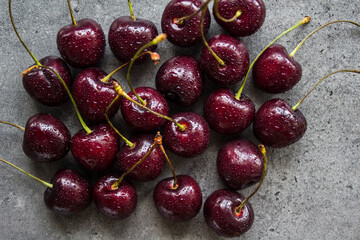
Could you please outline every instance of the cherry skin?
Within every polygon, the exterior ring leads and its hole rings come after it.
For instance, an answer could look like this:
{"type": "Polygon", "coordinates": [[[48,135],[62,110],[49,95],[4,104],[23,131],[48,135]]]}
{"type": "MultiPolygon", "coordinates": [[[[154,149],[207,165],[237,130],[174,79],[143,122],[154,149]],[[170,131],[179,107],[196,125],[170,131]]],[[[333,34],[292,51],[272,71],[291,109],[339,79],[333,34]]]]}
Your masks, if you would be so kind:
{"type": "MultiPolygon", "coordinates": [[[[154,136],[151,134],[142,134],[144,135],[135,136],[129,140],[136,145],[131,149],[126,143],[121,147],[117,156],[117,165],[122,172],[126,172],[128,170],[136,163],[142,159],[151,147],[154,141],[154,136]]],[[[158,177],[161,173],[163,169],[165,161],[165,158],[159,147],[156,147],[152,152],[143,162],[130,172],[127,176],[128,177],[135,180],[144,182],[153,180],[158,177]]]]}
{"type": "MultiPolygon", "coordinates": [[[[123,99],[121,106],[121,112],[125,122],[136,130],[141,131],[152,131],[157,130],[163,126],[166,122],[166,119],[161,118],[146,110],[138,106],[127,99],[123,99]]],[[[165,98],[156,90],[150,87],[140,87],[135,89],[135,92],[146,102],[146,106],[150,109],[158,113],[165,115],[169,115],[169,107],[167,102],[165,98]]],[[[139,101],[133,92],[129,92],[128,94],[134,101],[139,101]]]]}
{"type": "Polygon", "coordinates": [[[71,151],[74,158],[79,164],[88,170],[98,172],[107,169],[114,161],[119,148],[119,140],[118,136],[114,130],[110,126],[106,124],[100,124],[93,128],[92,132],[88,134],[83,130],[81,130],[72,137],[71,144],[71,151]]]}
{"type": "Polygon", "coordinates": [[[277,44],[273,44],[262,54],[255,63],[253,67],[253,79],[256,86],[260,89],[265,92],[272,93],[282,93],[289,90],[299,82],[301,78],[302,74],[302,68],[300,64],[288,55],[286,48],[282,46],[277,44]]]}
{"type": "MultiPolygon", "coordinates": [[[[137,18],[136,20],[132,20],[130,16],[123,16],[118,18],[111,24],[108,35],[110,48],[116,58],[120,61],[127,62],[131,60],[135,54],[142,46],[146,44],[152,40],[158,35],[158,31],[156,27],[153,22],[146,20],[137,18]]],[[[144,50],[145,51],[154,51],[156,48],[156,44],[144,50]]],[[[146,59],[146,56],[141,56],[136,62],[140,62],[146,59]]]]}
{"type": "Polygon", "coordinates": [[[160,181],[157,185],[154,190],[153,197],[155,205],[160,214],[166,219],[172,222],[180,222],[187,221],[191,219],[197,215],[201,208],[202,204],[202,193],[198,183],[191,177],[187,175],[177,175],[177,185],[176,189],[173,188],[174,180],[173,178],[167,178],[160,181]]]}
{"type": "Polygon", "coordinates": [[[44,194],[44,201],[47,207],[54,212],[60,214],[64,214],[66,215],[79,213],[85,209],[90,205],[92,198],[91,189],[91,185],[87,179],[77,172],[71,169],[62,169],[55,173],[50,183],[53,184],[53,188],[47,188],[44,194]]]}
{"type": "Polygon", "coordinates": [[[131,185],[123,180],[120,184],[117,189],[112,189],[112,185],[119,179],[119,176],[110,174],[99,179],[96,183],[93,190],[93,196],[94,202],[96,206],[102,213],[108,217],[113,219],[120,220],[128,217],[135,211],[137,204],[137,196],[135,188],[131,185]]]}
{"type": "MultiPolygon", "coordinates": [[[[48,69],[44,68],[33,68],[32,70],[24,74],[22,78],[22,82],[25,89],[29,95],[37,101],[47,106],[58,106],[65,102],[68,98],[68,94],[65,89],[63,85],[56,75],[48,69]]],[[[49,67],[59,74],[62,78],[68,87],[69,89],[71,85],[71,72],[65,61],[58,57],[52,56],[47,57],[43,58],[39,61],[42,65],[49,67]]]]}
{"type": "Polygon", "coordinates": [[[195,113],[189,112],[181,112],[171,116],[174,120],[182,125],[186,128],[184,131],[181,131],[178,126],[174,123],[169,121],[165,125],[163,131],[163,138],[165,146],[171,151],[176,154],[180,156],[190,158],[198,155],[204,152],[208,146],[210,139],[210,131],[209,127],[207,123],[202,117],[195,113]]]}
{"type": "Polygon", "coordinates": [[[236,83],[242,80],[246,73],[249,67],[249,54],[247,49],[245,45],[239,40],[229,35],[221,34],[213,37],[208,41],[210,47],[224,62],[226,66],[220,66],[218,62],[206,47],[203,47],[201,54],[200,61],[201,66],[204,71],[215,83],[223,85],[231,85],[236,83]]]}
{"type": "Polygon", "coordinates": [[[197,102],[201,95],[203,90],[204,79],[198,61],[194,58],[190,56],[178,56],[170,59],[165,62],[160,68],[157,73],[156,78],[156,86],[157,90],[163,94],[169,100],[174,102],[183,107],[187,107],[197,102]]]}
{"type": "Polygon", "coordinates": [[[65,26],[60,29],[57,35],[57,43],[58,49],[62,57],[67,63],[73,67],[80,68],[84,68],[88,67],[93,66],[99,63],[104,54],[106,43],[105,39],[105,35],[100,25],[95,21],[91,19],[86,19],[77,20],[77,25],[70,24],[65,26]]]}
{"type": "MultiPolygon", "coordinates": [[[[171,0],[165,8],[162,17],[161,21],[162,31],[167,34],[167,39],[172,43],[178,46],[183,47],[189,47],[201,41],[200,22],[201,12],[192,18],[184,20],[185,21],[181,24],[176,23],[175,20],[183,17],[188,16],[199,10],[204,3],[202,0],[171,0]]],[[[209,30],[211,19],[209,11],[207,9],[204,19],[204,34],[209,30]]]]}
{"type": "Polygon", "coordinates": [[[261,106],[257,112],[254,120],[253,129],[256,138],[262,143],[267,146],[275,148],[280,148],[288,146],[298,141],[304,134],[307,128],[307,124],[306,119],[300,110],[294,111],[290,105],[285,101],[281,99],[272,99],[267,101],[261,106]]]}
{"type": "MultiPolygon", "coordinates": [[[[90,68],[80,72],[77,76],[73,84],[72,93],[81,115],[85,117],[93,122],[98,122],[106,120],[105,113],[107,108],[114,99],[118,95],[113,86],[113,81],[116,79],[110,78],[106,83],[101,80],[108,75],[105,72],[98,68],[90,68]]],[[[108,111],[108,115],[110,118],[114,116],[118,110],[121,102],[119,98],[108,111]]]]}
{"type": "Polygon", "coordinates": [[[236,211],[236,208],[241,204],[244,199],[244,197],[239,193],[224,189],[220,189],[212,193],[205,201],[203,210],[204,212],[204,217],[207,224],[212,230],[220,236],[229,237],[235,237],[239,236],[244,233],[250,229],[254,221],[254,213],[251,204],[248,202],[246,202],[239,215],[236,211]]]}
{"type": "Polygon", "coordinates": [[[217,167],[218,173],[220,177],[226,185],[228,187],[235,190],[239,190],[247,187],[259,182],[261,178],[264,165],[264,160],[262,155],[256,145],[246,140],[242,139],[240,139],[229,142],[222,146],[218,152],[217,159],[217,167]]]}
{"type": "Polygon", "coordinates": [[[208,97],[205,102],[204,107],[204,117],[205,119],[213,130],[220,133],[227,134],[239,133],[248,127],[252,122],[255,116],[255,106],[253,102],[245,95],[241,95],[240,100],[237,100],[233,91],[229,89],[224,88],[222,89],[218,89],[212,92],[208,97]]]}
{"type": "Polygon", "coordinates": [[[219,14],[224,18],[229,19],[233,17],[239,9],[241,11],[241,15],[233,21],[228,23],[222,21],[214,14],[215,19],[218,23],[221,26],[227,31],[233,35],[239,37],[243,37],[251,35],[258,31],[262,25],[265,19],[266,13],[266,9],[264,4],[262,0],[219,0],[218,7],[219,14]]]}
{"type": "Polygon", "coordinates": [[[71,136],[69,131],[62,121],[55,117],[49,114],[36,114],[28,119],[25,128],[24,136],[22,146],[24,153],[31,159],[35,161],[44,162],[50,162],[62,159],[68,152],[70,147],[70,142],[71,136]]]}

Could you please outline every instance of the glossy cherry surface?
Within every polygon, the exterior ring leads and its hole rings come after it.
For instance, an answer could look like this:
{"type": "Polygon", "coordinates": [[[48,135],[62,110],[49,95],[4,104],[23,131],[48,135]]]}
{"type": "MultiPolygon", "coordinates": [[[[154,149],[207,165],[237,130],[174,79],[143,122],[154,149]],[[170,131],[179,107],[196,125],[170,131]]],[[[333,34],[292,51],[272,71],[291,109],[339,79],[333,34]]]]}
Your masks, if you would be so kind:
{"type": "Polygon", "coordinates": [[[156,86],[157,90],[163,94],[167,99],[176,103],[181,106],[186,107],[191,105],[198,101],[202,93],[203,89],[204,79],[198,61],[194,58],[190,56],[178,56],[170,59],[165,62],[160,68],[157,73],[156,78],[156,86]]]}
{"type": "Polygon", "coordinates": [[[191,177],[187,175],[177,175],[177,185],[176,189],[173,188],[174,178],[167,178],[160,181],[157,185],[154,190],[153,196],[155,205],[157,209],[162,216],[168,220],[172,222],[178,222],[187,221],[191,219],[197,215],[201,208],[202,204],[202,193],[200,188],[196,180],[191,177]]]}
{"type": "Polygon", "coordinates": [[[255,116],[255,105],[247,96],[243,95],[237,100],[232,90],[224,88],[220,89],[217,89],[210,94],[206,100],[204,106],[204,117],[212,129],[219,133],[228,134],[238,133],[242,131],[248,127],[252,122],[255,116]]]}
{"type": "Polygon", "coordinates": [[[307,128],[307,123],[305,118],[301,111],[299,110],[294,111],[290,105],[285,101],[281,99],[272,99],[265,102],[259,109],[256,114],[254,121],[253,128],[255,136],[260,142],[267,146],[275,148],[280,148],[288,146],[298,141],[304,134],[307,128]]]}
{"type": "Polygon", "coordinates": [[[99,179],[96,183],[93,190],[93,196],[94,202],[97,208],[105,215],[110,218],[118,220],[123,219],[128,217],[135,211],[137,204],[137,196],[135,188],[130,184],[123,180],[120,184],[117,189],[112,189],[112,185],[119,179],[119,176],[110,174],[99,179]]]}

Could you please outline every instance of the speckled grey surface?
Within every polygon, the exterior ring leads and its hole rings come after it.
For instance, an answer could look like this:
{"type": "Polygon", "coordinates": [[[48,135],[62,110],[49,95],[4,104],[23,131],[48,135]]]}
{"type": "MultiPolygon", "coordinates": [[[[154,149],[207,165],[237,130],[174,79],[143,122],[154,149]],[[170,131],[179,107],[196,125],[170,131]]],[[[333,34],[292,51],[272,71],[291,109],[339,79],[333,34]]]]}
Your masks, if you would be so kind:
{"type": "MultiPolygon", "coordinates": [[[[360,76],[344,73],[328,79],[299,107],[308,120],[308,130],[300,141],[285,149],[268,149],[269,161],[268,173],[262,188],[251,200],[255,213],[255,221],[250,231],[239,239],[360,239],[360,126],[359,122],[360,102],[360,76]]],[[[0,239],[215,239],[219,238],[205,225],[202,211],[191,221],[179,224],[171,224],[161,218],[153,205],[152,192],[158,180],[171,175],[168,167],[156,181],[143,184],[135,183],[138,194],[138,205],[135,213],[128,219],[121,221],[113,221],[100,214],[93,204],[79,215],[68,217],[54,215],[43,203],[44,186],[31,180],[24,175],[5,165],[0,165],[0,239]]],[[[344,68],[360,68],[360,29],[348,24],[339,24],[326,28],[312,37],[294,57],[303,67],[303,79],[290,92],[273,96],[262,93],[254,87],[250,79],[245,88],[245,93],[252,98],[258,108],[264,101],[273,97],[282,97],[294,105],[316,81],[331,71],[344,68]]],[[[39,112],[51,113],[62,119],[74,135],[80,126],[70,101],[56,109],[42,106],[29,97],[22,87],[20,75],[32,62],[12,30],[7,10],[7,0],[1,0],[0,19],[0,47],[1,51],[0,76],[0,119],[14,122],[24,126],[29,117],[39,112]]],[[[312,22],[285,36],[279,43],[284,44],[290,52],[305,35],[325,22],[340,19],[360,21],[360,1],[330,0],[311,1],[266,0],[267,16],[263,27],[254,35],[243,39],[249,49],[252,60],[269,41],[306,15],[312,16],[312,22]]],[[[56,45],[56,35],[61,26],[71,23],[65,1],[28,0],[24,1],[14,0],[13,11],[19,31],[30,48],[39,59],[48,55],[59,55],[56,45]]],[[[217,152],[220,146],[231,139],[243,137],[258,143],[249,128],[242,135],[224,136],[212,132],[210,146],[204,154],[192,159],[182,159],[170,154],[177,172],[191,175],[199,182],[203,192],[204,199],[215,190],[224,187],[217,174],[215,164],[217,152]]],[[[14,128],[2,125],[0,129],[0,157],[7,159],[43,179],[50,180],[56,169],[66,166],[77,167],[70,153],[64,160],[49,164],[33,162],[26,158],[21,148],[22,133],[14,128]]],[[[93,18],[101,24],[106,34],[111,23],[117,17],[128,14],[126,0],[89,1],[72,0],[76,18],[93,18]]],[[[160,30],[160,17],[168,0],[133,0],[135,16],[152,20],[160,30]]],[[[135,68],[132,78],[135,86],[154,86],[154,77],[159,66],[155,67],[150,63],[135,68]]],[[[177,48],[166,42],[159,45],[158,50],[164,61],[172,56],[186,53],[198,56],[201,45],[188,49],[177,48]]],[[[105,57],[100,67],[109,72],[119,64],[112,55],[107,45],[105,57]]],[[[202,114],[202,105],[205,97],[215,86],[208,79],[202,100],[191,108],[185,109],[202,114]]],[[[131,135],[119,113],[113,121],[127,136],[131,135]]],[[[223,32],[213,19],[208,37],[223,32]]],[[[124,81],[125,72],[116,75],[117,80],[124,81]]],[[[170,105],[172,112],[182,110],[174,105],[170,105]]],[[[243,193],[248,194],[252,189],[245,189],[243,193]]],[[[233,89],[238,89],[239,83],[233,89]]]]}

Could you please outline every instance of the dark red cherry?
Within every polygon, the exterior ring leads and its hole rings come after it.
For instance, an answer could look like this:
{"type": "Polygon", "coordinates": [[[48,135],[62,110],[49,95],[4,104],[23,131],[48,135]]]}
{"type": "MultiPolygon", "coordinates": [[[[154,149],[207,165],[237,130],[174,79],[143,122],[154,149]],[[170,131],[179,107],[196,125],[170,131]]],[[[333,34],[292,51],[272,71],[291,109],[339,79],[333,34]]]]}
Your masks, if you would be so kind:
{"type": "Polygon", "coordinates": [[[24,153],[31,159],[36,161],[45,162],[49,162],[58,160],[64,157],[68,153],[70,145],[70,140],[71,136],[69,131],[62,121],[55,117],[49,114],[36,114],[28,119],[25,128],[24,136],[22,145],[24,153]]]}
{"type": "Polygon", "coordinates": [[[207,123],[202,117],[195,113],[189,112],[181,112],[171,116],[174,120],[182,125],[186,128],[184,131],[181,131],[178,126],[174,123],[169,121],[165,125],[163,131],[163,138],[165,146],[171,151],[176,154],[183,157],[193,157],[198,155],[204,152],[208,146],[210,139],[210,131],[209,127],[207,123]]]}
{"type": "MultiPolygon", "coordinates": [[[[132,148],[125,144],[121,147],[119,152],[117,156],[117,164],[119,168],[122,172],[126,172],[128,170],[136,163],[142,159],[149,150],[154,142],[154,135],[151,134],[141,135],[131,138],[130,141],[136,145],[132,148]]],[[[127,176],[128,177],[135,180],[144,182],[153,180],[158,177],[161,173],[163,169],[165,161],[165,158],[159,147],[156,147],[152,152],[143,162],[130,172],[127,176]]]]}
{"type": "Polygon", "coordinates": [[[204,79],[198,61],[194,58],[190,56],[178,56],[170,59],[165,62],[160,68],[157,73],[156,78],[156,86],[157,90],[163,94],[166,98],[178,104],[183,107],[189,106],[197,102],[202,93],[203,89],[204,79]]]}
{"type": "Polygon", "coordinates": [[[93,196],[94,202],[97,208],[105,215],[110,218],[120,220],[128,217],[135,211],[137,204],[137,196],[135,188],[131,185],[123,180],[120,184],[117,189],[112,189],[112,185],[120,178],[116,175],[106,175],[99,179],[96,183],[93,190],[93,196]]]}
{"type": "MultiPolygon", "coordinates": [[[[63,85],[57,76],[52,72],[48,69],[44,68],[33,68],[32,70],[24,74],[22,78],[23,85],[28,94],[37,101],[47,106],[58,106],[63,103],[68,99],[68,94],[63,85]]],[[[65,61],[58,57],[54,56],[49,56],[44,58],[39,61],[42,65],[49,67],[59,74],[69,88],[71,87],[71,72],[65,61]]]]}
{"type": "Polygon", "coordinates": [[[88,67],[93,66],[99,63],[104,54],[106,42],[105,39],[105,35],[100,25],[95,21],[91,19],[84,19],[78,20],[76,25],[70,24],[65,26],[61,28],[57,35],[57,43],[58,49],[63,59],[70,65],[77,68],[84,68],[88,67]]]}
{"type": "Polygon", "coordinates": [[[206,100],[204,106],[204,117],[212,129],[220,133],[227,134],[239,133],[248,127],[252,122],[255,116],[255,105],[247,96],[243,95],[237,100],[232,90],[228,89],[217,89],[210,94],[206,100]]]}
{"type": "MultiPolygon", "coordinates": [[[[163,12],[161,21],[162,31],[167,34],[167,39],[172,43],[181,47],[189,47],[201,41],[200,22],[201,12],[192,18],[184,20],[182,24],[176,23],[176,20],[183,17],[188,16],[199,10],[204,3],[202,0],[173,0],[168,3],[163,12]]],[[[204,33],[206,33],[210,26],[211,19],[209,11],[207,9],[204,19],[204,33]]]]}
{"type": "Polygon", "coordinates": [[[281,99],[272,99],[265,102],[259,109],[256,114],[254,121],[253,128],[255,136],[260,142],[267,146],[275,148],[280,148],[288,146],[298,141],[304,134],[307,128],[307,123],[305,118],[301,111],[297,109],[294,111],[290,105],[285,101],[281,99]]]}
{"type": "Polygon", "coordinates": [[[277,44],[273,44],[262,54],[254,64],[252,73],[256,86],[263,91],[270,93],[281,93],[289,90],[299,82],[301,78],[302,74],[302,68],[300,64],[291,57],[289,55],[286,49],[282,46],[277,44]]]}
{"type": "MultiPolygon", "coordinates": [[[[158,31],[156,27],[153,22],[146,20],[137,18],[136,20],[132,20],[130,16],[123,16],[118,18],[111,24],[108,35],[110,48],[116,58],[120,61],[126,62],[130,61],[135,54],[142,46],[146,44],[152,40],[158,35],[158,31]]],[[[145,51],[154,51],[156,48],[156,44],[144,50],[145,51]]],[[[137,59],[137,62],[144,60],[146,56],[144,56],[137,59]]]]}
{"type": "Polygon", "coordinates": [[[156,208],[163,217],[172,222],[178,222],[187,221],[191,219],[197,215],[201,208],[202,204],[202,193],[200,188],[196,180],[191,177],[187,175],[177,175],[177,186],[174,190],[174,178],[167,178],[160,181],[157,185],[154,190],[153,197],[156,208]]]}
{"type": "Polygon", "coordinates": [[[60,214],[75,214],[80,212],[87,208],[90,204],[92,199],[91,189],[91,185],[87,179],[77,172],[73,170],[69,169],[62,169],[55,173],[50,183],[53,184],[53,188],[47,188],[44,194],[44,201],[47,207],[54,212],[60,214]]]}
{"type": "Polygon", "coordinates": [[[245,188],[259,182],[262,175],[264,164],[264,160],[262,154],[259,150],[256,145],[246,140],[242,139],[238,139],[227,143],[220,148],[218,152],[217,159],[217,168],[220,178],[223,180],[227,187],[237,190],[245,188]]]}
{"type": "Polygon", "coordinates": [[[222,189],[214,192],[206,199],[203,210],[204,212],[204,217],[207,224],[212,230],[220,236],[229,237],[235,237],[239,236],[244,233],[250,229],[254,221],[254,213],[251,204],[248,202],[246,202],[239,215],[236,211],[236,208],[241,204],[244,199],[244,197],[239,193],[224,189],[222,189]]]}
{"type": "MultiPolygon", "coordinates": [[[[118,95],[113,86],[113,82],[116,79],[110,78],[106,83],[101,80],[108,75],[105,72],[98,68],[90,68],[80,72],[77,76],[74,82],[72,92],[74,99],[81,114],[88,119],[94,122],[98,122],[106,120],[105,113],[107,108],[114,99],[118,95]]],[[[111,117],[115,115],[119,108],[121,102],[119,98],[108,111],[108,116],[111,117]]]]}
{"type": "Polygon", "coordinates": [[[72,137],[71,144],[71,151],[74,158],[80,165],[89,170],[98,172],[107,169],[114,161],[119,148],[119,140],[118,136],[112,128],[108,125],[104,124],[100,124],[93,128],[92,132],[88,134],[83,130],[81,130],[72,137]]]}
{"type": "Polygon", "coordinates": [[[201,54],[200,61],[201,66],[204,71],[215,83],[223,85],[231,85],[236,83],[242,80],[246,73],[249,67],[249,54],[247,48],[244,43],[237,39],[229,35],[221,34],[213,37],[208,41],[209,46],[224,62],[226,66],[220,66],[218,62],[206,47],[203,47],[201,54]]]}
{"type": "MultiPolygon", "coordinates": [[[[166,120],[157,116],[150,112],[138,106],[127,99],[123,99],[121,106],[121,112],[125,122],[131,126],[135,129],[141,131],[152,131],[157,130],[165,124],[166,120]]],[[[165,115],[169,115],[169,108],[168,104],[166,100],[159,92],[154,89],[150,87],[140,87],[135,89],[135,92],[146,102],[146,106],[150,109],[158,113],[165,115]]],[[[133,92],[129,92],[128,95],[137,102],[137,98],[133,92]]]]}
{"type": "MultiPolygon", "coordinates": [[[[232,22],[224,22],[220,19],[214,13],[214,16],[219,25],[220,25],[227,31],[233,35],[240,37],[248,36],[253,34],[260,29],[265,19],[266,13],[266,9],[264,4],[262,0],[219,0],[218,6],[218,10],[221,17],[228,19],[232,18],[236,13],[239,9],[241,11],[241,15],[232,22]]],[[[215,10],[213,8],[213,13],[215,10]]]]}

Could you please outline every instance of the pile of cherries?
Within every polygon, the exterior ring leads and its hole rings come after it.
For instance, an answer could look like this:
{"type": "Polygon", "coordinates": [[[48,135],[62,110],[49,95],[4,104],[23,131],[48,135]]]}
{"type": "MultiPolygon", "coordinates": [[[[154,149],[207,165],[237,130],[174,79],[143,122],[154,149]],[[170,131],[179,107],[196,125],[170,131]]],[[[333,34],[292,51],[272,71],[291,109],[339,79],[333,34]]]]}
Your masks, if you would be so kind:
{"type": "MultiPolygon", "coordinates": [[[[207,41],[205,35],[210,26],[211,17],[208,8],[211,0],[171,0],[165,8],[161,20],[163,34],[159,34],[153,22],[135,17],[129,0],[130,15],[117,18],[109,28],[108,43],[113,54],[123,65],[108,74],[96,67],[104,55],[106,39],[103,29],[97,22],[91,19],[75,20],[69,0],[68,3],[72,24],[62,27],[57,34],[57,44],[61,57],[50,56],[37,60],[22,40],[15,27],[9,0],[10,18],[16,34],[35,63],[22,73],[23,85],[28,94],[38,102],[47,106],[59,106],[70,98],[83,128],[72,137],[63,122],[54,116],[41,113],[29,118],[24,128],[13,123],[2,121],[24,131],[23,150],[27,157],[37,162],[50,162],[62,159],[70,150],[74,159],[87,171],[99,173],[115,166],[114,173],[103,176],[92,185],[89,180],[73,169],[62,169],[55,173],[50,183],[39,179],[1,158],[0,160],[16,168],[45,185],[44,201],[48,208],[59,214],[75,214],[87,208],[93,199],[97,208],[109,218],[122,219],[129,217],[135,210],[137,203],[136,189],[129,183],[128,179],[141,182],[152,181],[160,175],[167,162],[174,176],[160,181],[154,189],[153,197],[156,208],[163,217],[173,222],[188,221],[197,215],[201,209],[203,197],[198,182],[189,175],[176,175],[165,149],[185,158],[192,158],[204,153],[209,143],[211,129],[222,134],[233,134],[241,132],[253,123],[254,136],[263,144],[258,146],[244,139],[233,140],[220,147],[217,158],[218,175],[229,189],[217,190],[207,197],[203,210],[206,224],[219,235],[229,237],[239,236],[251,228],[254,220],[254,212],[249,200],[260,187],[266,174],[267,160],[265,147],[282,148],[294,143],[302,137],[307,127],[306,119],[298,108],[305,97],[293,107],[281,99],[269,99],[256,112],[254,102],[241,92],[252,68],[252,79],[260,90],[270,93],[280,93],[290,90],[301,78],[302,68],[292,57],[306,39],[289,55],[284,47],[273,43],[286,33],[310,21],[307,16],[276,38],[250,63],[248,48],[237,38],[254,34],[264,23],[266,12],[263,0],[214,0],[213,9],[214,18],[229,34],[216,35],[207,41]],[[176,56],[164,62],[155,77],[156,88],[144,87],[133,88],[130,79],[132,68],[151,59],[155,64],[159,62],[159,56],[155,51],[157,44],[166,39],[179,47],[189,47],[202,41],[204,45],[199,60],[191,56],[176,56]],[[183,107],[191,106],[199,100],[204,87],[204,75],[223,87],[214,90],[204,102],[203,117],[193,112],[180,112],[170,117],[167,99],[183,107]],[[139,134],[128,139],[111,123],[111,119],[120,110],[126,123],[139,134]],[[126,93],[120,83],[113,78],[114,73],[128,66],[127,81],[131,91],[126,93]],[[247,198],[235,191],[257,184],[256,188],[247,198]],[[237,94],[226,87],[244,80],[237,94]],[[82,69],[74,80],[68,66],[82,69]],[[85,122],[92,123],[90,128],[85,122]],[[121,139],[125,143],[120,146],[121,139]]],[[[327,25],[339,22],[347,22],[360,27],[358,23],[341,20],[329,23],[315,30],[309,36],[327,25]]],[[[350,72],[360,73],[359,70],[339,70],[350,72]]]]}

